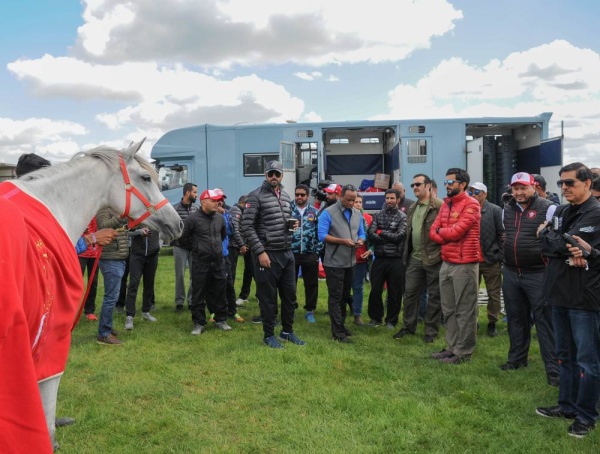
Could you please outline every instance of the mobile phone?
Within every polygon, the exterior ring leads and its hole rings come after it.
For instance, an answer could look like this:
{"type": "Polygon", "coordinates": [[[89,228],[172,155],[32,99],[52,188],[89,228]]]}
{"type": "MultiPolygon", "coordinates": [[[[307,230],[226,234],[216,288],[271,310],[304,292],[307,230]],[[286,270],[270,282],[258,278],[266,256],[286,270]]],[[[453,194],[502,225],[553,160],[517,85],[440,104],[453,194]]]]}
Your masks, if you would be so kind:
{"type": "Polygon", "coordinates": [[[559,228],[559,219],[557,216],[553,216],[552,219],[552,226],[553,230],[557,231],[559,228]]]}
{"type": "Polygon", "coordinates": [[[572,236],[566,233],[565,232],[562,236],[566,243],[572,246],[577,247],[581,250],[584,258],[588,257],[590,253],[583,248],[572,236]]]}

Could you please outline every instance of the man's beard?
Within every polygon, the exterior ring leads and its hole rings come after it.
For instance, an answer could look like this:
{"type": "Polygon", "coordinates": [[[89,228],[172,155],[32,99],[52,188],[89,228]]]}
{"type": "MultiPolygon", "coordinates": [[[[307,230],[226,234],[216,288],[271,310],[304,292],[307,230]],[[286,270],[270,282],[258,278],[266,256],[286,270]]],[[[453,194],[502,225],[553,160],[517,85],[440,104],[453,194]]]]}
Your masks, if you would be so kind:
{"type": "Polygon", "coordinates": [[[449,194],[447,190],[447,196],[449,197],[453,197],[459,194],[460,192],[460,188],[454,188],[449,192],[449,194]]]}
{"type": "Polygon", "coordinates": [[[191,203],[195,203],[197,199],[197,197],[191,197],[189,198],[190,202],[191,203]]]}

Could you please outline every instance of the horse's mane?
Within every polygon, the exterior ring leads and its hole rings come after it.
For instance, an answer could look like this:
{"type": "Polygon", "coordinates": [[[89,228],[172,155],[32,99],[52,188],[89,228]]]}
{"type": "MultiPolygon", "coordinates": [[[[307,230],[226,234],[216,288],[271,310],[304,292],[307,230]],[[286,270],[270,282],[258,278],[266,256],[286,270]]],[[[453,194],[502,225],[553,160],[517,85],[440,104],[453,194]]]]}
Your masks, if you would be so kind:
{"type": "MultiPolygon", "coordinates": [[[[69,161],[62,163],[63,166],[70,168],[80,165],[82,159],[89,160],[94,159],[98,159],[104,162],[111,169],[118,171],[120,167],[119,154],[122,150],[106,146],[100,146],[86,151],[79,152],[72,157],[69,161]]],[[[26,174],[19,179],[24,180],[35,180],[44,178],[57,173],[53,166],[48,166],[31,173],[26,174]]],[[[152,165],[145,159],[137,154],[133,156],[143,169],[149,172],[154,182],[158,185],[158,174],[152,165]]]]}

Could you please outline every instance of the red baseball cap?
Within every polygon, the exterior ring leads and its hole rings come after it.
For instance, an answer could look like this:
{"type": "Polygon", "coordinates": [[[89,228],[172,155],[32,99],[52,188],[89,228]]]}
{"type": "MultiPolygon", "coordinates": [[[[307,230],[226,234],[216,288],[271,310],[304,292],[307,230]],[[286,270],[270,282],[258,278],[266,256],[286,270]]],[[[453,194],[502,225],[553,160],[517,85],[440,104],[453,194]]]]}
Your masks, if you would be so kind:
{"type": "Polygon", "coordinates": [[[227,198],[227,197],[223,191],[223,190],[219,188],[216,188],[212,190],[221,197],[220,198],[224,199],[227,198]]]}
{"type": "Polygon", "coordinates": [[[200,196],[200,200],[204,200],[209,199],[217,201],[223,198],[223,196],[218,194],[216,191],[211,189],[206,189],[208,190],[203,191],[200,196]]]}
{"type": "Polygon", "coordinates": [[[523,172],[519,172],[515,174],[514,174],[511,179],[511,186],[515,184],[532,185],[536,184],[535,183],[534,177],[528,173],[523,172]]]}
{"type": "Polygon", "coordinates": [[[338,184],[333,183],[323,189],[327,193],[336,193],[339,195],[340,195],[342,190],[342,186],[338,184]]]}

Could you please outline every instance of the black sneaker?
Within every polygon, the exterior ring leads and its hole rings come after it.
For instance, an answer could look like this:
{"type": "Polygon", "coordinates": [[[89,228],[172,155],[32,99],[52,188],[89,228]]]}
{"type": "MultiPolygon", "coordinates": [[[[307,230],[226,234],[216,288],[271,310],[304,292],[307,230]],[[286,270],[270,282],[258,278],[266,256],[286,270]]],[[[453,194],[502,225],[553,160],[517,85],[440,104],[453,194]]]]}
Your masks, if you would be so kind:
{"type": "Polygon", "coordinates": [[[352,339],[351,339],[348,337],[344,337],[340,338],[333,336],[332,339],[334,341],[338,341],[336,342],[348,344],[353,343],[352,339]]]}
{"type": "Polygon", "coordinates": [[[487,336],[490,337],[494,337],[498,336],[497,328],[495,323],[489,323],[487,327],[487,336]]]}
{"type": "Polygon", "coordinates": [[[410,332],[408,329],[404,328],[403,327],[400,331],[393,335],[393,338],[396,339],[400,339],[408,335],[414,335],[414,333],[410,332]]]}
{"type": "Polygon", "coordinates": [[[424,342],[427,343],[433,343],[435,341],[435,337],[430,335],[425,335],[423,338],[424,342]]]}
{"type": "Polygon", "coordinates": [[[536,414],[543,417],[550,418],[556,418],[575,419],[576,417],[575,413],[567,413],[563,412],[559,406],[554,406],[552,407],[540,407],[536,408],[536,414]]]}
{"type": "Polygon", "coordinates": [[[500,369],[505,371],[510,370],[516,370],[518,369],[527,367],[527,363],[517,362],[512,362],[508,361],[508,362],[500,366],[500,369]]]}
{"type": "Polygon", "coordinates": [[[183,313],[184,309],[183,305],[176,305],[176,307],[175,311],[178,313],[183,313]]]}
{"type": "Polygon", "coordinates": [[[592,423],[585,423],[576,419],[575,421],[568,429],[568,435],[578,438],[583,438],[587,436],[596,426],[592,423]]]}
{"type": "Polygon", "coordinates": [[[254,316],[251,321],[255,324],[262,324],[263,320],[261,316],[254,316]]]}

